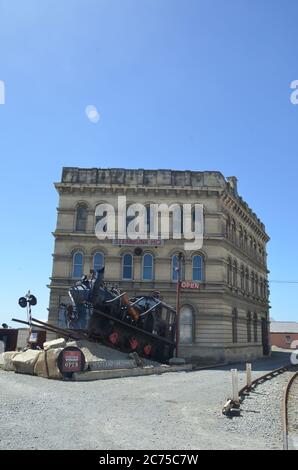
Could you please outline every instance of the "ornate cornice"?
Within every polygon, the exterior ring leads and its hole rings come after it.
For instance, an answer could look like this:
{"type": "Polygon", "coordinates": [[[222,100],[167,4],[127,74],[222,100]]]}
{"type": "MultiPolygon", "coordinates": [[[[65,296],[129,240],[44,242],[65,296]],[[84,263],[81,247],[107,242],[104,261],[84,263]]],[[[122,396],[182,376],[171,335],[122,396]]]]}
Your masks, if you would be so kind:
{"type": "Polygon", "coordinates": [[[243,223],[248,225],[259,237],[261,239],[266,243],[270,240],[270,238],[265,231],[265,227],[263,223],[259,220],[253,211],[249,208],[247,204],[243,202],[243,200],[238,197],[237,198],[233,195],[228,192],[221,193],[221,200],[223,201],[224,207],[230,211],[234,212],[239,217],[242,219],[243,223]]]}

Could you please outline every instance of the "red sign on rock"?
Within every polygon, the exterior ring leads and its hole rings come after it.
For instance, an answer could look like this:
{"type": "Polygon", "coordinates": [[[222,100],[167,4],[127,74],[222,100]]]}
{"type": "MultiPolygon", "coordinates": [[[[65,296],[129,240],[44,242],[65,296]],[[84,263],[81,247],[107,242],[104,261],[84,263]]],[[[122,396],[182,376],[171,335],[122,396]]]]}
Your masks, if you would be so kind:
{"type": "Polygon", "coordinates": [[[58,361],[57,361],[59,369],[62,375],[67,377],[72,375],[73,372],[81,372],[84,368],[85,362],[85,358],[83,352],[79,348],[70,346],[63,349],[60,353],[58,357],[58,361]]]}
{"type": "Polygon", "coordinates": [[[79,351],[64,351],[63,354],[63,371],[66,372],[76,372],[81,370],[81,352],[79,351]]]}

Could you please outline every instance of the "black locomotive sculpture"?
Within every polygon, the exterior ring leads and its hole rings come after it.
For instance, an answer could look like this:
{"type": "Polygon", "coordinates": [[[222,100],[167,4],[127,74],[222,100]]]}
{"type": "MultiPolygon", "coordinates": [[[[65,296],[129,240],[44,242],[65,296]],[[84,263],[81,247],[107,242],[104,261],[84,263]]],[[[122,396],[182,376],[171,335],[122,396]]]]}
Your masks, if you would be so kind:
{"type": "Polygon", "coordinates": [[[96,273],[92,273],[91,280],[85,276],[74,286],[69,289],[71,304],[61,304],[59,314],[59,326],[88,332],[89,336],[124,352],[131,352],[136,351],[139,355],[161,361],[167,360],[173,356],[175,345],[176,323],[176,313],[174,309],[162,301],[157,293],[151,296],[146,295],[129,298],[126,292],[122,292],[117,288],[104,282],[104,268],[100,268],[96,273]]]}

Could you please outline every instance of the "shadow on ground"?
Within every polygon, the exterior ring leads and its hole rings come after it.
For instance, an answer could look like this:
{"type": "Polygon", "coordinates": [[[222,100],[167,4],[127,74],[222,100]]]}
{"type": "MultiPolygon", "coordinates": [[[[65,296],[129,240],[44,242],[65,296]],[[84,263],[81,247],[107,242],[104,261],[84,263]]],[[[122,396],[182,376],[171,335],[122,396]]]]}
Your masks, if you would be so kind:
{"type": "MultiPolygon", "coordinates": [[[[252,366],[252,370],[255,372],[262,371],[271,371],[278,368],[291,363],[291,355],[295,350],[291,351],[287,350],[283,351],[279,350],[277,351],[272,351],[271,356],[265,357],[251,361],[247,361],[231,363],[224,365],[220,365],[218,366],[210,364],[210,368],[217,370],[229,370],[235,368],[241,371],[245,371],[247,362],[251,362],[252,366]]],[[[202,367],[208,368],[208,365],[202,364],[202,367]]],[[[198,364],[197,368],[201,367],[198,364]]],[[[296,352],[298,356],[298,351],[296,351],[296,352]]]]}

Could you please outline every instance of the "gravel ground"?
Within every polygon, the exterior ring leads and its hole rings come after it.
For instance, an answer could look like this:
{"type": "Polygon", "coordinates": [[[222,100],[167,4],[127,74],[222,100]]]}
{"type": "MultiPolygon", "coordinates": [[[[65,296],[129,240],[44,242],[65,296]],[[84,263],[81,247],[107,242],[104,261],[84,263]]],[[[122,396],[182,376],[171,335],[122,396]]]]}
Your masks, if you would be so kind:
{"type": "Polygon", "coordinates": [[[298,450],[298,377],[293,381],[291,386],[288,399],[288,440],[289,450],[298,450]]]}
{"type": "MultiPolygon", "coordinates": [[[[229,420],[221,415],[221,410],[230,393],[231,380],[229,367],[191,372],[170,373],[159,376],[139,377],[90,382],[76,382],[56,381],[0,371],[0,449],[247,449],[269,449],[278,444],[265,431],[271,427],[277,407],[277,399],[272,409],[272,415],[268,424],[266,416],[261,420],[260,413],[243,412],[240,418],[229,420]],[[259,420],[262,424],[252,430],[247,420],[259,420]]],[[[288,362],[288,353],[274,353],[271,359],[253,362],[253,378],[288,362]]],[[[266,402],[266,407],[270,406],[268,396],[257,395],[261,392],[259,386],[255,394],[266,402]]],[[[240,372],[240,387],[244,381],[244,373],[240,372]]],[[[263,386],[268,388],[273,382],[281,379],[274,379],[263,386]]],[[[244,406],[249,408],[251,400],[247,399],[244,406]]],[[[244,365],[232,365],[242,370],[244,365]]]]}
{"type": "Polygon", "coordinates": [[[284,390],[288,381],[291,376],[292,372],[286,372],[257,386],[244,400],[241,404],[240,411],[240,415],[229,418],[222,416],[223,426],[228,433],[244,434],[247,438],[249,448],[250,442],[255,436],[259,436],[266,444],[266,449],[283,449],[282,418],[281,407],[284,390]]]}

